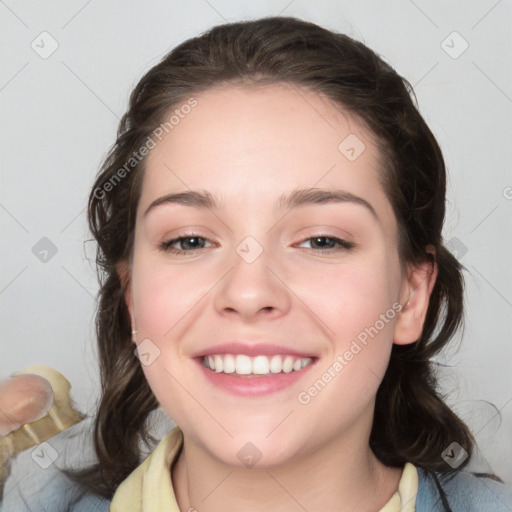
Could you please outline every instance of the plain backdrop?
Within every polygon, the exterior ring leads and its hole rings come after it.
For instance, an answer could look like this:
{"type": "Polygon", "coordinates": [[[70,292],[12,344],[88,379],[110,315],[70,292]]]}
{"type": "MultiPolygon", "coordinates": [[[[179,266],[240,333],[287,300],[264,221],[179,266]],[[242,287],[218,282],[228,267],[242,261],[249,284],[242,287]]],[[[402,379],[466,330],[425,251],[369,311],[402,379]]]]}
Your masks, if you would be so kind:
{"type": "Polygon", "coordinates": [[[118,122],[125,110],[130,92],[144,72],[157,63],[172,47],[216,24],[279,14],[296,16],[355,37],[379,53],[413,84],[421,111],[443,149],[449,173],[448,202],[445,238],[466,268],[467,298],[466,329],[438,359],[446,365],[438,374],[447,400],[472,428],[490,470],[512,483],[512,266],[512,232],[510,222],[512,210],[512,80],[510,27],[512,2],[504,0],[452,1],[399,0],[389,1],[298,0],[250,1],[219,0],[161,1],[108,1],[102,0],[30,1],[0,0],[0,75],[1,177],[0,210],[1,242],[0,281],[1,332],[0,379],[31,364],[43,364],[61,371],[72,384],[72,397],[83,412],[92,412],[99,393],[94,332],[95,299],[98,288],[94,265],[95,248],[86,226],[85,211],[88,193],[103,158],[114,140],[118,122]]]}

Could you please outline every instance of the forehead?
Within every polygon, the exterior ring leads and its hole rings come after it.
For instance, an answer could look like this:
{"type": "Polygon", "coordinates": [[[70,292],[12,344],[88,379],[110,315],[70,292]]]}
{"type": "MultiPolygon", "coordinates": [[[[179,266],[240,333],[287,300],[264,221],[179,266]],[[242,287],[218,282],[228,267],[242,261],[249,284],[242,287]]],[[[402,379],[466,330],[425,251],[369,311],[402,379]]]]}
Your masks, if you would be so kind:
{"type": "MultiPolygon", "coordinates": [[[[279,83],[261,86],[232,86],[216,87],[194,95],[197,105],[186,114],[182,115],[147,157],[141,203],[146,203],[165,193],[190,189],[206,189],[216,196],[239,202],[270,200],[293,188],[341,188],[357,195],[374,196],[372,200],[383,200],[383,193],[379,178],[382,166],[380,155],[371,133],[361,121],[324,96],[297,86],[279,83]]],[[[178,104],[168,114],[180,109],[178,104]]]]}

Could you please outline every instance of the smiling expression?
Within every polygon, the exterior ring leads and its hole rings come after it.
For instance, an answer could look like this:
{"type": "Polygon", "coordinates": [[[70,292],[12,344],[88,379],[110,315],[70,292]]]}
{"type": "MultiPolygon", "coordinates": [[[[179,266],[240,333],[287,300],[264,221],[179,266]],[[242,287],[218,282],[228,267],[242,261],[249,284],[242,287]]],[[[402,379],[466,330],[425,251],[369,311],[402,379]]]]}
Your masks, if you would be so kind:
{"type": "Polygon", "coordinates": [[[169,133],[148,156],[137,213],[133,260],[125,299],[138,332],[137,343],[147,339],[160,355],[142,368],[155,395],[164,410],[194,442],[216,458],[230,464],[240,464],[237,452],[249,441],[263,453],[261,463],[269,466],[307,454],[335,437],[369,435],[376,392],[387,367],[399,315],[387,321],[343,367],[306,406],[297,400],[298,395],[316,382],[351,345],[354,340],[395,304],[404,302],[405,275],[398,253],[396,217],[381,185],[382,160],[374,140],[364,124],[327,99],[313,92],[279,84],[252,88],[237,86],[210,89],[197,95],[198,106],[169,133]],[[364,149],[354,160],[340,149],[340,143],[348,138],[364,143],[364,149]]]}

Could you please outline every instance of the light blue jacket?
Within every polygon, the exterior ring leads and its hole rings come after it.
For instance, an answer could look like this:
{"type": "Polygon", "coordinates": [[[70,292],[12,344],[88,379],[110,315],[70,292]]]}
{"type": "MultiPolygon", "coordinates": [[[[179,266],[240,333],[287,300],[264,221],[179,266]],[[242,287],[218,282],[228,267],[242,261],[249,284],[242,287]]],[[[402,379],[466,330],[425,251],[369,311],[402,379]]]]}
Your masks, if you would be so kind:
{"type": "MultiPolygon", "coordinates": [[[[4,497],[0,510],[6,512],[108,512],[110,501],[102,499],[95,495],[81,495],[77,487],[58,471],[57,464],[53,464],[44,469],[38,466],[31,454],[31,449],[20,454],[13,462],[10,475],[4,487],[4,497]]],[[[444,512],[451,509],[452,512],[512,512],[512,486],[504,484],[487,477],[480,477],[465,468],[448,481],[444,476],[438,475],[439,481],[445,493],[449,509],[443,507],[441,495],[433,478],[418,467],[418,492],[416,504],[416,512],[444,512]]],[[[76,463],[77,453],[83,463],[93,462],[93,454],[90,440],[86,435],[87,429],[77,425],[50,439],[49,443],[59,456],[55,462],[60,461],[59,467],[69,467],[76,463]],[[70,456],[66,461],[66,453],[70,456]]]]}
{"type": "MultiPolygon", "coordinates": [[[[32,487],[33,492],[29,493],[25,496],[20,492],[22,485],[15,489],[10,489],[4,500],[3,512],[37,512],[41,511],[62,512],[108,512],[110,502],[93,495],[86,495],[80,498],[76,488],[62,476],[54,476],[44,485],[36,488],[32,487]]],[[[463,471],[458,474],[448,483],[441,484],[447,496],[447,501],[452,512],[512,512],[512,488],[487,477],[478,477],[471,473],[463,471]]],[[[435,483],[422,469],[418,467],[419,486],[416,504],[416,512],[445,512],[440,495],[435,483]]]]}

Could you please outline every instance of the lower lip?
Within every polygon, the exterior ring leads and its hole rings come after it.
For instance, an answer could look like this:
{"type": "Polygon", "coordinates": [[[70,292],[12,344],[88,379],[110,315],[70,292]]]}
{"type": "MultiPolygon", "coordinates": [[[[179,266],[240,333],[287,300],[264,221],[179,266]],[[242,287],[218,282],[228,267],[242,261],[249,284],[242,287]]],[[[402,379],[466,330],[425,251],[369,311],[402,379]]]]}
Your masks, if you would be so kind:
{"type": "Polygon", "coordinates": [[[239,375],[235,373],[229,374],[219,372],[215,372],[205,367],[200,360],[196,360],[202,372],[209,381],[216,387],[235,395],[242,396],[260,396],[270,394],[282,390],[291,386],[297,382],[308,373],[310,369],[315,363],[315,358],[312,363],[298,371],[293,371],[288,373],[284,373],[263,375],[239,375]]]}

